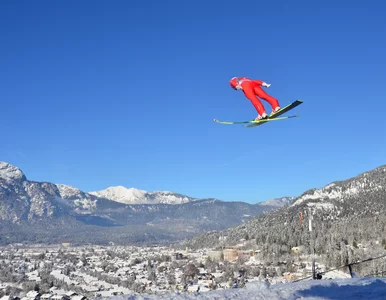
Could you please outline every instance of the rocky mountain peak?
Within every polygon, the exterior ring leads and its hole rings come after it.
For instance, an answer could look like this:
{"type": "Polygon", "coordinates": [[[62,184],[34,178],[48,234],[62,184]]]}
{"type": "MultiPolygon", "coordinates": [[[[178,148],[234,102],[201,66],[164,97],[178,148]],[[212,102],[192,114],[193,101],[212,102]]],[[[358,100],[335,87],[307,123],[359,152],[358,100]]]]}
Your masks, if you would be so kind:
{"type": "Polygon", "coordinates": [[[23,181],[27,179],[26,178],[22,171],[18,168],[8,163],[0,161],[0,178],[2,178],[6,180],[19,180],[23,181]]]}

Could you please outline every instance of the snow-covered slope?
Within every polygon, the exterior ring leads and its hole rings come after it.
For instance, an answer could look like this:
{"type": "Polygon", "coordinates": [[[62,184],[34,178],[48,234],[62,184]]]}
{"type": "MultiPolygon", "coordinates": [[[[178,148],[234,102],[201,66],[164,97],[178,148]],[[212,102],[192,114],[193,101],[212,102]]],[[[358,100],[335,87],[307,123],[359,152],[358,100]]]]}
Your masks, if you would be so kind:
{"type": "Polygon", "coordinates": [[[61,198],[72,202],[74,207],[78,209],[84,209],[88,210],[95,209],[96,207],[97,199],[91,195],[87,193],[85,193],[78,189],[74,187],[66,185],[60,184],[56,184],[57,189],[58,188],[60,195],[61,198]]]}
{"type": "Polygon", "coordinates": [[[371,195],[375,195],[375,197],[379,197],[386,192],[386,164],[368,172],[365,172],[355,177],[342,181],[333,182],[319,189],[312,189],[307,191],[295,200],[291,206],[294,207],[305,204],[320,209],[331,210],[335,209],[340,210],[342,206],[347,205],[347,203],[353,204],[354,200],[360,200],[368,198],[371,195]]]}
{"type": "Polygon", "coordinates": [[[264,202],[261,202],[260,205],[269,206],[282,207],[288,204],[292,204],[291,203],[293,199],[294,201],[295,197],[282,197],[280,198],[276,198],[270,199],[264,202]]]}
{"type": "Polygon", "coordinates": [[[133,188],[128,188],[121,186],[113,186],[115,187],[110,187],[104,190],[98,191],[89,192],[89,194],[108,199],[114,201],[127,204],[181,204],[186,203],[197,200],[197,199],[176,193],[168,191],[161,191],[149,192],[133,188]]]}
{"type": "Polygon", "coordinates": [[[344,299],[357,300],[361,299],[381,300],[385,299],[386,291],[386,278],[354,278],[352,279],[318,280],[311,280],[302,282],[277,284],[270,286],[268,283],[257,281],[247,283],[245,288],[228,289],[189,294],[187,293],[172,294],[166,293],[162,295],[137,294],[113,296],[109,297],[110,300],[145,299],[206,299],[210,300],[221,299],[225,300],[229,299],[236,300],[252,300],[256,299],[263,300],[271,299],[280,300],[289,300],[302,299],[306,300],[339,299],[344,299]]]}

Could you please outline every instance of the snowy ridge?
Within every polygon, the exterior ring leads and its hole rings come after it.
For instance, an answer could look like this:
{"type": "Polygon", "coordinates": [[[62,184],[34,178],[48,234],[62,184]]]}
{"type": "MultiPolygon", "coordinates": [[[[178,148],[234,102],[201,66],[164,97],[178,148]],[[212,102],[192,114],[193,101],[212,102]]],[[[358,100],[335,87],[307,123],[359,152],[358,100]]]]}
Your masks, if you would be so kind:
{"type": "Polygon", "coordinates": [[[0,160],[0,178],[2,178],[9,181],[10,180],[25,180],[26,178],[22,171],[20,169],[5,162],[1,162],[0,160]]]}
{"type": "Polygon", "coordinates": [[[161,191],[149,192],[133,188],[127,188],[123,186],[113,186],[115,187],[110,187],[104,190],[98,191],[89,192],[90,195],[101,197],[114,201],[126,204],[181,204],[186,203],[197,200],[197,199],[186,196],[168,191],[161,191]]]}
{"type": "Polygon", "coordinates": [[[70,200],[77,209],[82,209],[91,210],[96,208],[97,199],[89,194],[85,193],[78,189],[74,187],[62,184],[56,184],[57,189],[58,188],[60,195],[61,198],[66,200],[70,200]]]}
{"type": "Polygon", "coordinates": [[[282,197],[280,198],[276,198],[270,199],[264,202],[261,202],[260,205],[271,206],[281,207],[287,205],[285,204],[290,204],[293,199],[295,199],[295,197],[282,197]]]}
{"type": "Polygon", "coordinates": [[[75,197],[82,193],[80,190],[74,187],[62,184],[56,184],[57,187],[59,191],[62,198],[70,198],[75,196],[75,197]]]}
{"type": "Polygon", "coordinates": [[[310,207],[314,207],[318,209],[320,209],[331,210],[335,208],[335,205],[331,203],[317,203],[317,202],[315,203],[312,202],[308,203],[309,208],[310,207]]]}
{"type": "MultiPolygon", "coordinates": [[[[357,197],[364,193],[371,192],[373,193],[381,190],[385,189],[383,182],[375,182],[368,178],[369,173],[367,172],[359,176],[354,179],[350,179],[345,181],[339,182],[335,182],[331,183],[320,189],[315,189],[308,191],[298,198],[291,206],[299,205],[307,201],[314,200],[319,201],[317,202],[336,200],[334,201],[343,202],[348,198],[357,197]]],[[[381,172],[385,172],[386,168],[377,168],[381,172]]],[[[333,207],[333,205],[325,205],[326,208],[328,206],[333,207]]]]}

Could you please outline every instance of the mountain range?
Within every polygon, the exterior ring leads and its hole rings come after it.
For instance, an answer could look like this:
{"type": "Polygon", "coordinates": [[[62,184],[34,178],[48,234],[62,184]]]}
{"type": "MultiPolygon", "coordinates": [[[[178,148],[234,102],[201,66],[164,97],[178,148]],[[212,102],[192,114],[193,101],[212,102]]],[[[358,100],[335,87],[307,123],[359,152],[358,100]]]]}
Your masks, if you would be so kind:
{"type": "Polygon", "coordinates": [[[120,186],[110,187],[101,191],[85,192],[71,186],[46,182],[38,182],[29,180],[20,169],[6,162],[0,162],[0,244],[23,241],[52,243],[65,241],[76,243],[100,243],[117,242],[121,243],[166,242],[192,237],[200,232],[225,229],[245,222],[255,216],[275,210],[283,205],[287,205],[292,201],[293,197],[286,197],[275,200],[271,199],[265,203],[252,204],[241,202],[227,202],[212,198],[208,199],[199,199],[168,191],[157,191],[151,192],[120,186]]]}

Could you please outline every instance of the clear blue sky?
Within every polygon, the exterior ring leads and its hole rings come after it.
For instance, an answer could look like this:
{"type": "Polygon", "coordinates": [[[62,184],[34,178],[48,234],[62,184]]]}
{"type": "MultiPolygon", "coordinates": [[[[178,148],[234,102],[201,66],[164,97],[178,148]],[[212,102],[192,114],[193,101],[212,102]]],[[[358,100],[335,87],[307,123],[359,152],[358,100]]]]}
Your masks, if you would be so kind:
{"type": "Polygon", "coordinates": [[[281,196],[296,196],[311,188],[320,187],[334,180],[345,179],[386,163],[386,120],[382,112],[386,109],[386,1],[254,1],[201,1],[9,1],[0,1],[0,101],[1,131],[0,159],[20,167],[30,180],[68,184],[88,192],[118,185],[148,190],[169,190],[197,197],[213,197],[228,201],[243,201],[254,203],[281,196]],[[250,129],[213,123],[213,118],[225,120],[247,120],[257,116],[254,108],[241,92],[232,90],[228,82],[234,76],[247,76],[273,84],[266,91],[278,98],[282,106],[300,98],[304,103],[292,112],[299,114],[299,118],[274,122],[250,129]]]}

